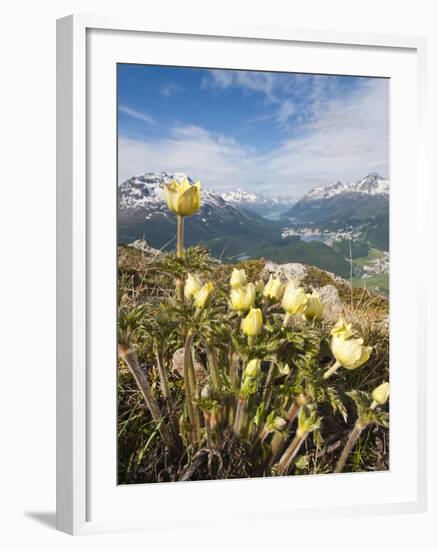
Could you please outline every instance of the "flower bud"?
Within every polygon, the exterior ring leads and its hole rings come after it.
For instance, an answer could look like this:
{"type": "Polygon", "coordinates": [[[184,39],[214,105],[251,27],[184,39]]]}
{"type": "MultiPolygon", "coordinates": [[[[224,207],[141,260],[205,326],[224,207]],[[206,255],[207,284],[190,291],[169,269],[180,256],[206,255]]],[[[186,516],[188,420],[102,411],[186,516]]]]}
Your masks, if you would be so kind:
{"type": "Polygon", "coordinates": [[[260,374],[261,370],[261,361],[258,359],[251,359],[247,364],[244,371],[244,376],[253,378],[258,376],[260,374]]]}
{"type": "Polygon", "coordinates": [[[175,180],[165,185],[164,186],[164,195],[168,208],[173,212],[180,216],[190,216],[196,213],[200,208],[200,192],[201,186],[199,181],[192,185],[191,185],[187,178],[180,183],[175,180]]]}
{"type": "Polygon", "coordinates": [[[284,286],[278,278],[273,278],[271,274],[269,280],[264,289],[263,294],[264,297],[275,301],[279,301],[283,295],[284,290],[284,286]]]}
{"type": "Polygon", "coordinates": [[[263,325],[263,318],[261,310],[257,308],[251,308],[247,316],[242,320],[241,329],[243,333],[247,336],[253,337],[258,335],[262,331],[263,325]]]}
{"type": "Polygon", "coordinates": [[[248,283],[247,285],[234,288],[232,288],[230,295],[230,300],[231,306],[234,310],[239,311],[246,311],[250,309],[254,304],[255,298],[255,285],[252,283],[248,283]]]}
{"type": "Polygon", "coordinates": [[[283,430],[286,426],[288,422],[279,416],[275,416],[275,412],[271,412],[268,416],[266,420],[265,427],[265,429],[267,433],[271,433],[275,431],[279,431],[283,430]]]}
{"type": "Polygon", "coordinates": [[[235,268],[234,267],[230,280],[230,285],[233,289],[238,287],[246,284],[247,277],[246,279],[246,273],[244,269],[239,270],[235,268]]]}
{"type": "Polygon", "coordinates": [[[203,309],[207,304],[213,291],[213,284],[210,282],[206,282],[202,287],[195,295],[194,302],[195,306],[199,309],[203,309]]]}
{"type": "Polygon", "coordinates": [[[383,383],[373,390],[372,395],[373,399],[378,405],[382,405],[385,404],[389,397],[390,391],[390,384],[387,382],[383,383]]]}
{"type": "Polygon", "coordinates": [[[186,280],[184,288],[184,292],[185,298],[189,301],[193,299],[196,294],[202,287],[202,283],[197,275],[188,274],[187,280],[186,280]]]}
{"type": "Polygon", "coordinates": [[[305,308],[304,313],[305,318],[309,320],[312,319],[317,319],[322,317],[323,308],[323,304],[322,304],[316,291],[313,291],[312,294],[307,294],[307,303],[305,308]]]}
{"type": "Polygon", "coordinates": [[[297,286],[294,280],[290,280],[287,285],[283,297],[282,302],[282,306],[286,313],[292,315],[302,314],[305,310],[308,300],[308,298],[303,288],[297,286]]]}

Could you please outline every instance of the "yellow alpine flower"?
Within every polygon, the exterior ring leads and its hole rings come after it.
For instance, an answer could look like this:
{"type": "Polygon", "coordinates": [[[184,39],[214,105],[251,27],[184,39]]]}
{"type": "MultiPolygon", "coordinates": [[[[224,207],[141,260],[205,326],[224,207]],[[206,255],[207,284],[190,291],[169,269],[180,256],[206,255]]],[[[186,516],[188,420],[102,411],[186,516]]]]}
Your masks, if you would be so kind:
{"type": "Polygon", "coordinates": [[[307,300],[308,298],[307,304],[304,311],[304,315],[306,319],[317,319],[322,317],[323,309],[323,305],[320,300],[318,293],[314,290],[311,294],[307,294],[307,300]]]}
{"type": "Polygon", "coordinates": [[[257,377],[260,373],[261,369],[261,363],[260,359],[251,359],[247,364],[244,371],[244,376],[247,377],[253,378],[257,377]]]}
{"type": "Polygon", "coordinates": [[[180,182],[175,180],[169,183],[164,186],[164,195],[168,208],[173,212],[179,216],[186,217],[195,214],[200,208],[200,195],[201,185],[199,181],[191,185],[187,178],[180,182]]]}
{"type": "Polygon", "coordinates": [[[210,282],[206,282],[199,291],[195,294],[194,301],[195,306],[199,309],[203,309],[207,304],[213,291],[214,285],[210,282]]]}
{"type": "Polygon", "coordinates": [[[246,311],[250,309],[254,304],[256,291],[254,283],[249,283],[244,286],[239,286],[231,289],[230,298],[230,303],[232,308],[236,311],[246,311]]]}
{"type": "Polygon", "coordinates": [[[284,290],[284,286],[281,282],[279,278],[273,278],[271,274],[269,279],[263,291],[263,296],[270,299],[275,301],[279,301],[283,295],[284,290]]]}
{"type": "Polygon", "coordinates": [[[252,337],[257,336],[262,331],[263,325],[263,318],[261,310],[257,308],[251,308],[247,316],[242,320],[241,329],[243,333],[247,336],[252,337]]]}
{"type": "Polygon", "coordinates": [[[345,338],[349,338],[354,335],[353,334],[352,327],[351,323],[346,323],[344,319],[340,318],[334,326],[331,332],[332,337],[333,336],[339,336],[345,338]]]}
{"type": "Polygon", "coordinates": [[[389,397],[390,389],[390,384],[387,382],[383,383],[373,390],[372,395],[373,399],[378,405],[382,405],[385,404],[389,397]]]}
{"type": "Polygon", "coordinates": [[[286,286],[283,296],[282,302],[282,306],[286,313],[290,315],[295,315],[304,313],[306,306],[307,306],[308,298],[303,288],[297,286],[296,281],[290,280],[286,286]]]}
{"type": "Polygon", "coordinates": [[[372,347],[364,345],[362,338],[345,337],[345,333],[342,333],[332,336],[331,347],[332,352],[337,362],[344,367],[351,370],[357,368],[363,364],[369,359],[372,349],[372,347]]]}
{"type": "Polygon", "coordinates": [[[246,284],[247,279],[245,270],[243,269],[237,270],[239,269],[234,268],[230,279],[230,286],[233,288],[237,288],[246,284]]]}
{"type": "Polygon", "coordinates": [[[188,274],[188,276],[184,288],[184,294],[186,299],[190,301],[202,287],[202,283],[197,275],[188,274]]]}

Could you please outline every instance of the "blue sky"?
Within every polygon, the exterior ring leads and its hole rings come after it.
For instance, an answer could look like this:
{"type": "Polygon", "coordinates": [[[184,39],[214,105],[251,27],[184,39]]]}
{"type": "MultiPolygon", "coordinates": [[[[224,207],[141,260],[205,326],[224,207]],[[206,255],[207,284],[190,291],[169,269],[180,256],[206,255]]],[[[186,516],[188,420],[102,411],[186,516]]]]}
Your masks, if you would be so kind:
{"type": "Polygon", "coordinates": [[[120,64],[118,70],[119,182],[139,173],[151,171],[184,172],[194,179],[198,179],[207,187],[222,191],[238,188],[257,191],[267,195],[290,195],[298,199],[313,186],[339,179],[345,181],[356,180],[371,171],[378,171],[384,176],[388,176],[388,149],[389,81],[372,78],[226,70],[216,70],[120,64]]]}

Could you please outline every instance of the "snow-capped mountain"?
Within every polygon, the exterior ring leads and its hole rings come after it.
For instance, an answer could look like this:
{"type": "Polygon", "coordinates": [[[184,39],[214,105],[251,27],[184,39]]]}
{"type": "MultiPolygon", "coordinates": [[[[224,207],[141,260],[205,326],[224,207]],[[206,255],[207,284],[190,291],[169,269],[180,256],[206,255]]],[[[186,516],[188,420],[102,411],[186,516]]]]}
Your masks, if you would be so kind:
{"type": "Polygon", "coordinates": [[[345,183],[338,181],[324,185],[316,186],[303,197],[302,201],[307,200],[312,200],[327,199],[337,195],[348,193],[361,193],[370,195],[389,194],[389,180],[382,178],[377,172],[372,172],[360,180],[355,182],[345,183]]]}
{"type": "Polygon", "coordinates": [[[256,192],[238,189],[235,191],[220,192],[221,197],[227,202],[238,208],[242,208],[254,211],[262,215],[270,214],[273,211],[284,211],[291,207],[296,202],[291,196],[284,196],[268,198],[261,194],[256,192]]]}
{"type": "Polygon", "coordinates": [[[325,185],[315,187],[282,216],[301,223],[305,222],[320,223],[326,222],[335,223],[339,222],[340,227],[348,221],[354,225],[360,222],[367,221],[382,217],[387,218],[388,214],[389,194],[389,181],[375,172],[373,172],[355,182],[345,183],[338,181],[325,185]]]}
{"type": "MultiPolygon", "coordinates": [[[[164,197],[163,186],[173,180],[181,181],[187,177],[184,173],[173,173],[164,172],[160,173],[147,173],[130,178],[119,185],[119,211],[127,210],[138,211],[141,216],[156,213],[160,213],[164,215],[172,215],[167,208],[164,197]]],[[[201,209],[205,207],[230,209],[230,207],[219,194],[208,189],[202,188],[202,204],[201,209]]]]}
{"type": "MultiPolygon", "coordinates": [[[[165,172],[159,174],[155,173],[148,173],[130,178],[119,185],[118,191],[119,223],[119,235],[121,242],[128,242],[145,237],[154,246],[160,248],[175,237],[176,216],[167,208],[164,198],[163,186],[174,179],[181,181],[186,175],[181,173],[173,174],[165,172]]],[[[231,203],[226,201],[220,194],[203,187],[202,192],[201,208],[198,213],[186,219],[186,244],[217,241],[215,246],[221,246],[221,240],[226,236],[234,238],[237,234],[250,237],[259,238],[274,231],[272,225],[254,212],[238,208],[231,203]]]]}

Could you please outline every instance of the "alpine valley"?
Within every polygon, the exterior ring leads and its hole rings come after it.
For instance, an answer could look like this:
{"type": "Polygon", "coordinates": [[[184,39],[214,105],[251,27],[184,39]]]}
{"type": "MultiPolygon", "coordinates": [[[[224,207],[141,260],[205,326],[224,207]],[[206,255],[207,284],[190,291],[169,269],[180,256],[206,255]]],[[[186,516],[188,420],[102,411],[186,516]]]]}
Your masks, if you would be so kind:
{"type": "MultiPolygon", "coordinates": [[[[345,278],[353,277],[353,283],[376,291],[387,292],[389,264],[389,181],[373,172],[358,181],[349,183],[336,182],[315,187],[297,202],[290,197],[266,197],[258,193],[239,190],[220,193],[203,187],[200,212],[185,221],[187,247],[203,241],[214,256],[226,262],[252,258],[264,258],[280,263],[297,262],[315,266],[345,278]]],[[[118,239],[120,243],[130,243],[138,239],[145,239],[154,248],[167,250],[175,246],[176,218],[167,208],[164,200],[163,185],[171,180],[185,178],[184,173],[148,173],[130,178],[118,186],[118,239]]]]}

